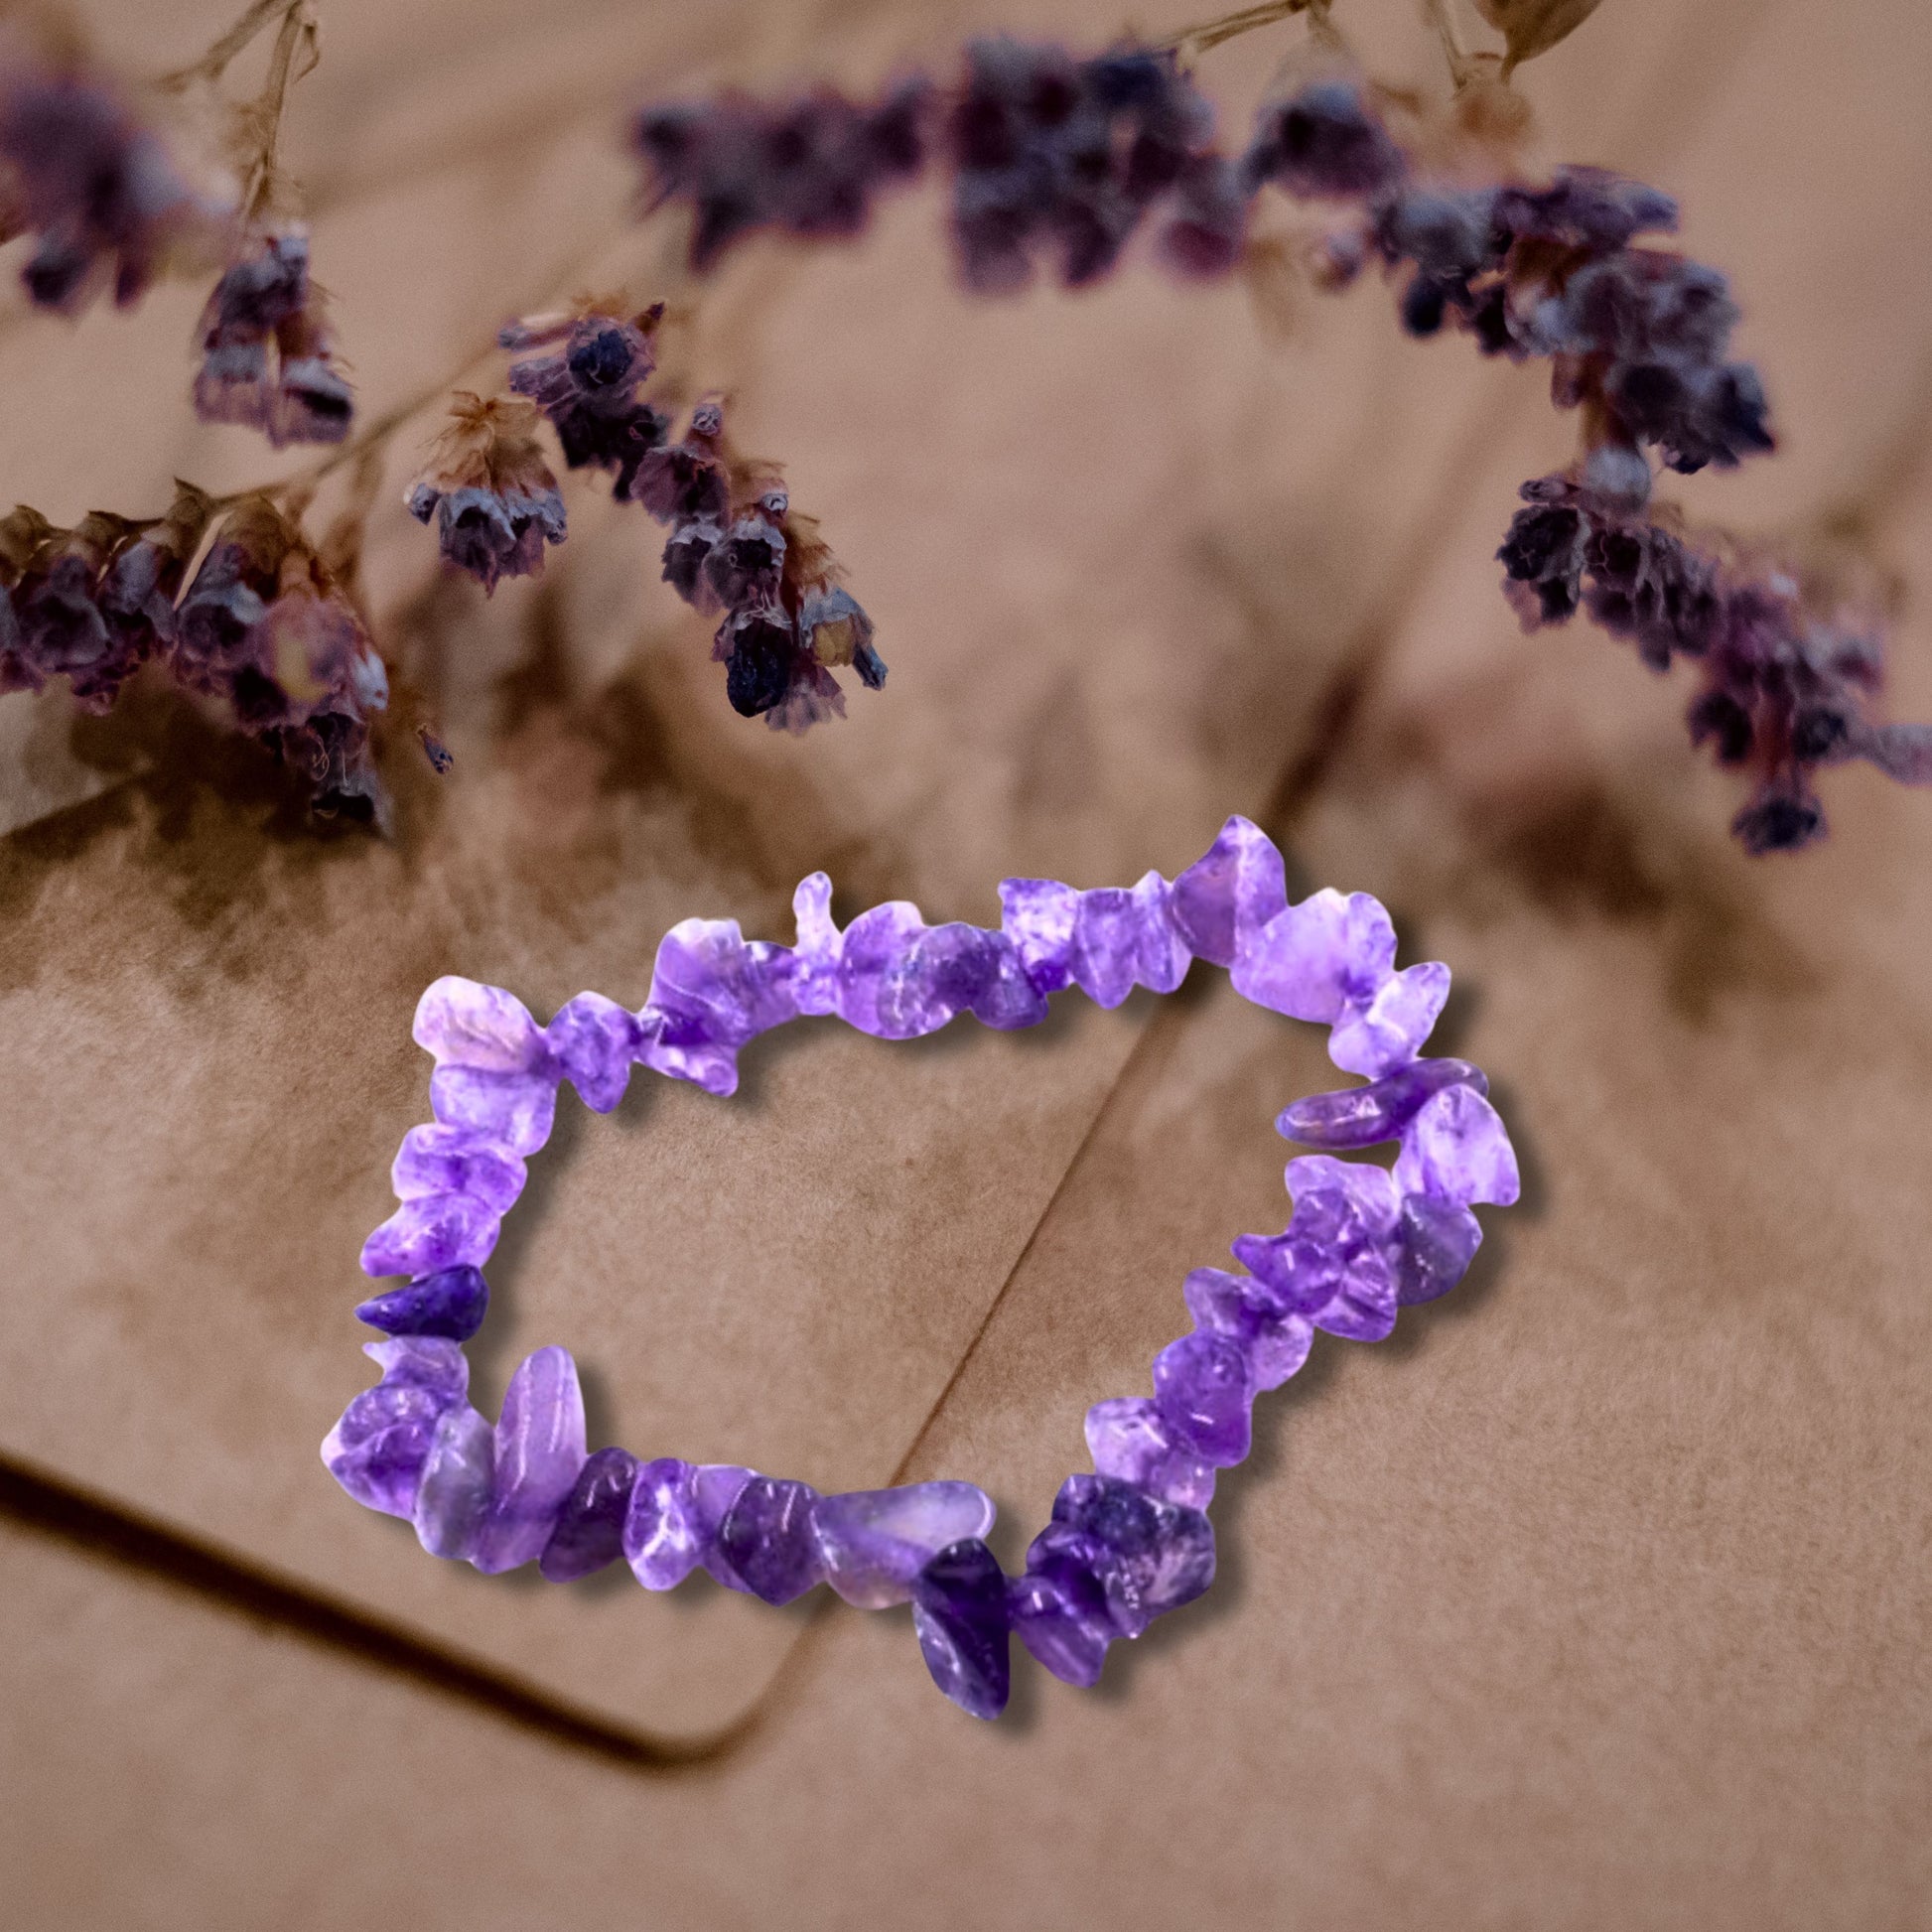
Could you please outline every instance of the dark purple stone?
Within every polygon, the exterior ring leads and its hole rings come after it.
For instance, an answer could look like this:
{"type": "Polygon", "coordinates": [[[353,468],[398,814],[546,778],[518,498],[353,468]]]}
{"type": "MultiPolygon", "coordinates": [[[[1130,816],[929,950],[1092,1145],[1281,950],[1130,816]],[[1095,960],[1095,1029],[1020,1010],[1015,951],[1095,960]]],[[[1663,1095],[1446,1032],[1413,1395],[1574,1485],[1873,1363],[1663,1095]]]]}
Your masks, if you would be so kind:
{"type": "Polygon", "coordinates": [[[1057,1567],[1048,1575],[1032,1570],[1014,1582],[1009,1605],[1012,1627],[1036,1661],[1052,1675],[1079,1688],[1090,1688],[1099,1681],[1108,1646],[1116,1634],[1103,1591],[1085,1569],[1057,1567]]]}
{"type": "Polygon", "coordinates": [[[1083,1578],[1098,1587],[1117,1635],[1139,1636],[1157,1616],[1198,1597],[1212,1582],[1215,1564],[1213,1531],[1207,1517],[1198,1509],[1159,1500],[1131,1484],[1098,1474],[1069,1476],[1055,1500],[1053,1518],[1029,1547],[1028,1569],[1062,1584],[1077,1603],[1083,1578]]]}
{"type": "Polygon", "coordinates": [[[636,1459],[620,1447],[598,1450],[585,1461],[538,1561],[540,1572],[550,1582],[570,1582],[603,1569],[623,1556],[623,1530],[639,1466],[636,1459]]]}
{"type": "Polygon", "coordinates": [[[1254,1382],[1247,1353],[1240,1343],[1223,1334],[1195,1332],[1169,1344],[1156,1359],[1153,1370],[1156,1407],[1176,1436],[1202,1459],[1217,1466],[1230,1466],[1244,1459],[1250,1448],[1254,1382]]]}
{"type": "Polygon", "coordinates": [[[774,1605],[791,1601],[823,1579],[826,1569],[812,1528],[812,1509],[818,1493],[806,1483],[755,1475],[743,1485],[719,1526],[715,1539],[720,1553],[750,1592],[774,1605]]]}
{"type": "Polygon", "coordinates": [[[1394,1245],[1396,1298],[1400,1306],[1427,1303],[1449,1292],[1462,1279],[1482,1239],[1481,1228],[1468,1207],[1440,1202],[1427,1196],[1411,1195],[1404,1199],[1394,1245]]]}
{"type": "Polygon", "coordinates": [[[1432,1095],[1453,1084],[1467,1084],[1486,1095],[1487,1079],[1479,1069],[1464,1060],[1445,1057],[1415,1061],[1382,1078],[1356,1088],[1309,1096],[1290,1105],[1278,1118],[1277,1128],[1283,1137],[1299,1144],[1327,1149],[1352,1150],[1395,1140],[1432,1095]]]}
{"type": "Polygon", "coordinates": [[[986,1720],[996,1719],[1007,1705],[1010,1692],[1009,1613],[1006,1578],[996,1558],[982,1541],[973,1537],[950,1545],[927,1563],[910,1587],[914,1625],[926,1666],[940,1691],[969,1715],[986,1720]]]}
{"type": "Polygon", "coordinates": [[[488,1289],[483,1273],[473,1266],[458,1266],[418,1277],[404,1287],[362,1302],[354,1311],[361,1322],[394,1335],[445,1337],[457,1342],[467,1341],[480,1329],[487,1310],[488,1289]]]}

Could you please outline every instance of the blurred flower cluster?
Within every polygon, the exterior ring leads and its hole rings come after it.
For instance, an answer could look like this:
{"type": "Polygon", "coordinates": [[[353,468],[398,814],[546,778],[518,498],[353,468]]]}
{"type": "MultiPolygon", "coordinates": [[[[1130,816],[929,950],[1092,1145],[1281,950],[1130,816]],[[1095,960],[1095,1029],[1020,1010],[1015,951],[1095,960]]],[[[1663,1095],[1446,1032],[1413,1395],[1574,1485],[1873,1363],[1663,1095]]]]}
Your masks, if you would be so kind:
{"type": "MultiPolygon", "coordinates": [[[[1825,828],[1810,775],[1819,765],[1862,756],[1904,782],[1932,781],[1932,732],[1877,721],[1883,650],[1873,618],[1827,603],[1777,558],[1753,558],[1650,502],[1656,472],[1727,468],[1774,447],[1765,392],[1755,367],[1728,352],[1738,311],[1722,273],[1649,239],[1677,228],[1675,202],[1647,185],[1585,166],[1532,175],[1519,156],[1525,121],[1493,78],[1451,45],[1452,66],[1468,89],[1448,113],[1373,83],[1325,39],[1293,84],[1266,100],[1238,154],[1216,146],[1213,113],[1175,48],[1116,47],[1082,60],[1057,47],[998,38],[972,44],[952,83],[900,79],[873,106],[824,91],[760,103],[741,94],[645,109],[632,126],[650,205],[688,205],[692,266],[706,269],[734,242],[765,229],[809,238],[856,229],[879,192],[933,164],[945,177],[956,265],[967,289],[1000,296],[1027,287],[1043,268],[1071,288],[1108,276],[1144,229],[1156,260],[1190,280],[1231,277],[1281,245],[1254,232],[1270,190],[1317,211],[1300,254],[1315,285],[1338,291],[1374,268],[1390,280],[1405,330],[1421,338],[1454,328],[1487,355],[1548,362],[1555,405],[1578,413],[1583,449],[1569,473],[1532,482],[1500,554],[1525,627],[1564,622],[1581,608],[1662,671],[1679,655],[1697,660],[1704,682],[1688,718],[1693,739],[1755,773],[1755,789],[1732,829],[1752,852],[1802,846],[1825,828]],[[800,130],[868,126],[884,114],[904,130],[891,167],[853,165],[850,144],[800,130]],[[795,218],[836,192],[843,217],[834,227],[795,218]]],[[[1528,6],[1493,0],[1484,10],[1507,37],[1511,64],[1553,45],[1592,10],[1589,4],[1528,6]]],[[[1325,7],[1284,0],[1194,32],[1200,46],[1298,10],[1326,19],[1325,7]]]]}

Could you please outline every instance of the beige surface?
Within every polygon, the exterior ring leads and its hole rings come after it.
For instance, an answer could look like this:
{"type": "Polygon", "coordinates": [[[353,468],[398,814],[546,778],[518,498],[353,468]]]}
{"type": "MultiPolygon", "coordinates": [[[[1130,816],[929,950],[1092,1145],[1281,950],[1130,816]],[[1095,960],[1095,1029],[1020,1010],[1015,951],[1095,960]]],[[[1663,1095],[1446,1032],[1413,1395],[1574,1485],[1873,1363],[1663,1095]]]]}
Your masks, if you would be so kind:
{"type": "MultiPolygon", "coordinates": [[[[550,1923],[1014,1925],[1909,1926],[1932,1923],[1928,1535],[1928,802],[1850,772],[1830,784],[1837,841],[1797,863],[1749,864],[1722,836],[1732,796],[1681,744],[1683,694],[1592,633],[1521,638],[1488,562],[1520,479],[1563,459],[1537,374],[1400,341],[1377,290],[1308,309],[1289,347],[1268,345],[1236,294],[1183,297],[1132,271],[1095,296],[978,309],[949,293],[929,201],[909,200],[857,251],[747,255],[709,292],[682,350],[692,382],[733,387],[749,444],[783,458],[881,622],[892,683],[799,743],[738,726],[635,522],[575,491],[572,538],[541,587],[434,590],[395,452],[369,564],[382,633],[460,756],[445,785],[399,758],[405,833],[391,848],[290,837],[241,763],[162,719],[65,737],[46,709],[0,702],[0,744],[28,744],[0,847],[1,1222],[13,1235],[0,1345],[0,1456],[50,1483],[5,1488],[0,1869],[38,1927],[550,1923]],[[777,1613],[730,1596],[474,1578],[345,1502],[313,1448],[357,1380],[353,1256],[426,1086],[406,1016],[426,979],[452,969],[513,986],[543,1012],[586,985],[635,1002],[663,927],[698,911],[783,938],[790,883],[823,864],[850,908],[902,893],[938,917],[992,918],[1003,872],[1112,883],[1186,863],[1228,810],[1272,811],[1307,877],[1384,894],[1414,955],[1455,966],[1454,1042],[1492,1069],[1533,1182],[1462,1292],[1377,1351],[1325,1342],[1216,1505],[1223,1580],[1078,1697],[1023,1666],[1012,1722],[977,1728],[931,1694],[902,1616],[777,1613]]],[[[604,1123],[571,1104],[505,1246],[479,1374],[491,1399],[521,1349],[561,1339],[586,1363],[595,1430],[639,1449],[749,1460],[832,1487],[949,1472],[996,1494],[1009,1558],[1079,1452],[1086,1404],[1134,1388],[1180,1317],[1178,1278],[1282,1211],[1274,1110],[1323,1077],[1318,1040],[1209,987],[1041,1030],[894,1046],[810,1028],[755,1050],[736,1103],[657,1083],[604,1123]]],[[[1621,0],[1525,78],[1561,151],[1640,168],[1687,201],[1692,243],[1734,273],[1787,447],[1744,478],[1697,482],[1696,501],[1769,529],[1859,497],[1907,589],[1899,709],[1932,716],[1932,481],[1917,467],[1932,346],[1932,29],[1911,6],[1621,0]]],[[[317,250],[371,409],[430,382],[614,223],[627,185],[603,136],[627,83],[883,69],[994,18],[965,9],[340,4],[295,118],[296,163],[318,188],[317,250]]],[[[261,473],[246,436],[185,425],[180,356],[195,295],[64,329],[0,311],[0,497],[140,509],[176,470],[224,487],[261,473]]],[[[94,9],[158,65],[190,51],[219,8],[94,9]]],[[[1350,0],[1387,63],[1421,62],[1401,0],[1350,0]]],[[[1271,56],[1231,47],[1208,71],[1230,105],[1251,96],[1271,56]]],[[[1100,38],[1114,17],[1093,5],[998,16],[1100,38]]]]}

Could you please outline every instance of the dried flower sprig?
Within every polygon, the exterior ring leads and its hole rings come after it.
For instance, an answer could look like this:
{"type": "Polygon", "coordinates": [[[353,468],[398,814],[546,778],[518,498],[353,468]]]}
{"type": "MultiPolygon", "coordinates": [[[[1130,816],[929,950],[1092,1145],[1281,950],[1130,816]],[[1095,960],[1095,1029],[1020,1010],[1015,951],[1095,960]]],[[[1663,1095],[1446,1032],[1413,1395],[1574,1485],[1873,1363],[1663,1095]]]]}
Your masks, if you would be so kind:
{"type": "Polygon", "coordinates": [[[141,90],[89,60],[75,35],[53,22],[36,39],[12,27],[0,35],[0,241],[30,231],[40,239],[22,274],[28,296],[38,307],[74,314],[110,281],[118,305],[131,304],[164,268],[195,271],[225,261],[197,333],[202,362],[193,390],[203,420],[254,426],[273,444],[340,442],[347,433],[353,404],[309,267],[309,240],[298,218],[300,195],[278,163],[278,142],[289,90],[319,60],[319,25],[310,0],[256,0],[201,60],[141,90]],[[163,102],[205,91],[199,118],[227,171],[190,161],[178,134],[164,133],[163,102]],[[254,96],[232,104],[211,93],[234,60],[272,23],[277,27],[262,87],[254,96]]]}
{"type": "Polygon", "coordinates": [[[311,279],[309,238],[299,218],[300,193],[279,164],[279,138],[290,88],[320,63],[320,27],[310,0],[259,0],[201,64],[170,80],[184,86],[190,78],[212,83],[252,36],[280,14],[263,84],[257,95],[229,109],[227,148],[242,187],[239,215],[225,271],[211,293],[199,327],[203,362],[193,391],[197,413],[206,421],[240,424],[259,429],[276,448],[292,443],[339,443],[347,436],[352,414],[351,388],[338,363],[322,292],[311,279]]]}
{"type": "Polygon", "coordinates": [[[27,505],[0,520],[0,690],[41,688],[63,674],[82,708],[104,713],[142,664],[154,662],[184,689],[218,703],[241,732],[262,742],[302,782],[318,813],[387,824],[388,804],[370,759],[370,719],[388,703],[387,674],[337,570],[308,541],[297,522],[262,494],[223,503],[182,483],[166,515],[141,522],[94,511],[71,530],[58,529],[27,505]],[[213,533],[191,581],[187,572],[213,533]]]}
{"type": "Polygon", "coordinates": [[[0,241],[30,233],[37,243],[21,271],[22,286],[36,307],[72,315],[106,288],[121,308],[134,304],[165,266],[201,262],[218,248],[233,211],[232,195],[219,183],[198,181],[190,163],[128,86],[89,63],[70,36],[50,31],[36,39],[12,23],[0,28],[0,241]]]}
{"type": "Polygon", "coordinates": [[[653,341],[665,310],[661,303],[629,317],[621,298],[584,298],[569,310],[512,321],[499,332],[499,345],[517,354],[507,370],[512,397],[485,402],[465,391],[453,398],[453,420],[406,499],[419,521],[436,520],[442,556],[492,591],[500,578],[540,572],[545,546],[565,540],[566,509],[534,435],[539,411],[556,433],[567,468],[613,472],[616,500],[636,502],[668,531],[661,576],[696,611],[720,619],[712,655],[726,666],[727,698],[738,712],[795,732],[845,711],[834,668],[850,666],[869,690],[882,687],[886,673],[869,617],[839,582],[840,570],[812,520],[793,513],[778,467],[737,457],[725,442],[723,398],[707,397],[691,410],[683,437],[671,442],[672,417],[638,393],[657,365],[653,341]]]}
{"type": "Polygon", "coordinates": [[[1280,266],[1282,241],[1250,230],[1268,189],[1327,209],[1306,257],[1315,282],[1337,290],[1377,264],[1396,287],[1404,328],[1422,338],[1451,327],[1472,336],[1482,353],[1551,363],[1553,401],[1579,414],[1584,449],[1571,473],[1532,482],[1500,556],[1526,628],[1565,621],[1582,607],[1661,671],[1679,654],[1699,660],[1707,680],[1689,715],[1693,740],[1756,771],[1756,791],[1731,828],[1751,852],[1797,848],[1825,829],[1810,772],[1861,756],[1902,782],[1932,782],[1932,728],[1883,724],[1872,713],[1883,675],[1876,620],[1820,602],[1789,566],[1687,529],[1673,511],[1650,508],[1654,472],[1727,468],[1774,447],[1766,395],[1754,366],[1728,354],[1738,312],[1722,273],[1649,240],[1677,227],[1676,203],[1647,185],[1585,166],[1534,177],[1518,158],[1528,113],[1506,88],[1509,69],[1555,45],[1593,11],[1594,0],[1479,0],[1507,44],[1501,56],[1467,51],[1443,0],[1429,4],[1457,94],[1448,114],[1368,81],[1348,59],[1322,0],[1268,0],[1156,47],[1121,45],[1089,58],[1005,38],[972,43],[952,84],[902,78],[873,106],[828,93],[761,102],[741,95],[643,109],[632,125],[648,206],[686,205],[691,266],[703,271],[739,240],[765,229],[810,239],[859,229],[878,192],[935,159],[948,178],[954,256],[967,289],[998,296],[1026,287],[1043,267],[1069,288],[1112,274],[1136,235],[1151,231],[1156,259],[1191,280],[1280,266]],[[1266,101],[1242,153],[1224,155],[1187,61],[1215,44],[1297,13],[1309,16],[1312,47],[1301,85],[1266,101]],[[906,117],[901,166],[855,167],[852,141],[801,139],[800,128],[867,128],[889,112],[906,117]],[[794,217],[830,200],[846,211],[837,226],[794,217]]]}

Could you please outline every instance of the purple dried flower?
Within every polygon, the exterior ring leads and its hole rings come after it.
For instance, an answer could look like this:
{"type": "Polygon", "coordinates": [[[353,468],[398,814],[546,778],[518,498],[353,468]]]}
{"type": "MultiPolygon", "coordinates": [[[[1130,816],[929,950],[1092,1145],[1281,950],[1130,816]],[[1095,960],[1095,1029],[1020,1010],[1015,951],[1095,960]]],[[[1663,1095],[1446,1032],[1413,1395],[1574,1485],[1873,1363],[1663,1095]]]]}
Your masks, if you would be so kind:
{"type": "Polygon", "coordinates": [[[642,504],[648,514],[663,523],[683,523],[702,519],[724,524],[730,520],[732,491],[728,469],[723,456],[723,406],[716,398],[704,400],[693,409],[684,437],[679,443],[643,453],[623,493],[642,504]]]}
{"type": "Polygon", "coordinates": [[[387,704],[387,676],[357,616],[302,533],[266,497],[249,497],[228,513],[179,608],[169,665],[188,687],[224,699],[239,724],[304,780],[319,814],[385,824],[388,804],[370,759],[369,719],[387,704]]]}
{"type": "Polygon", "coordinates": [[[334,362],[319,292],[310,281],[308,238],[299,228],[255,235],[218,281],[204,312],[201,327],[203,361],[194,389],[197,412],[206,421],[242,424],[261,429],[276,448],[294,442],[335,443],[345,437],[353,408],[348,386],[334,362]]]}
{"type": "Polygon", "coordinates": [[[143,293],[170,252],[209,233],[225,211],[192,190],[157,133],[143,123],[117,87],[100,75],[47,65],[15,48],[0,47],[0,197],[9,202],[14,228],[37,233],[40,243],[21,272],[29,297],[39,307],[73,313],[111,276],[115,304],[126,307],[143,293]]]}
{"type": "Polygon", "coordinates": [[[757,609],[731,616],[719,632],[715,651],[727,664],[727,695],[734,709],[747,717],[767,713],[787,699],[799,650],[793,626],[781,611],[757,609]]]}
{"type": "Polygon", "coordinates": [[[954,170],[952,226],[961,273],[969,288],[1007,293],[1031,282],[1038,254],[1054,255],[1062,283],[1079,287],[1108,273],[1149,209],[1165,196],[1179,192],[1178,220],[1164,237],[1164,253],[1185,273],[1215,275],[1231,265],[1245,231],[1246,186],[1211,151],[1212,111],[1169,55],[1130,46],[1081,63],[1059,48],[999,38],[972,43],[946,131],[947,156],[954,170]]]}
{"type": "Polygon", "coordinates": [[[465,391],[452,397],[452,421],[437,444],[430,466],[408,490],[406,505],[420,522],[436,519],[441,552],[447,562],[477,578],[490,594],[501,577],[540,574],[546,545],[563,542],[568,530],[560,491],[535,440],[536,405],[522,398],[485,400],[465,391]]]}
{"type": "Polygon", "coordinates": [[[1274,182],[1293,195],[1304,198],[1362,199],[1391,190],[1405,175],[1407,162],[1378,117],[1366,103],[1361,84],[1351,79],[1326,78],[1310,82],[1289,99],[1263,111],[1243,166],[1252,183],[1274,182]]]}
{"type": "Polygon", "coordinates": [[[723,607],[737,612],[776,604],[782,577],[786,546],[784,535],[768,517],[756,511],[738,518],[720,540],[712,544],[703,568],[711,591],[723,607]]]}
{"type": "Polygon", "coordinates": [[[762,102],[735,92],[709,102],[651,106],[634,123],[633,144],[646,167],[648,205],[679,201],[693,208],[690,261],[700,272],[712,266],[732,244],[763,228],[810,238],[856,234],[864,228],[879,191],[917,173],[925,158],[930,83],[914,78],[896,83],[875,105],[861,105],[826,87],[788,101],[762,102]]]}
{"type": "Polygon", "coordinates": [[[1631,638],[1647,665],[1664,672],[1679,655],[1697,660],[1705,682],[1686,718],[1694,745],[1709,744],[1722,764],[1756,766],[1759,788],[1731,828],[1751,852],[1796,849],[1823,834],[1825,819],[1807,773],[1861,756],[1902,782],[1932,782],[1932,762],[1916,750],[1931,738],[1926,728],[1881,724],[1868,714],[1883,680],[1876,625],[1852,608],[1823,602],[1776,562],[1741,563],[1670,520],[1670,513],[1634,508],[1557,476],[1522,486],[1531,506],[1518,512],[1498,556],[1505,566],[1508,592],[1527,628],[1566,621],[1582,605],[1610,633],[1631,638]]]}
{"type": "Polygon", "coordinates": [[[843,588],[833,587],[813,592],[802,603],[799,620],[800,630],[815,658],[823,665],[834,667],[850,663],[868,689],[882,688],[888,668],[873,647],[874,625],[862,607],[843,588]]]}
{"type": "Polygon", "coordinates": [[[641,461],[665,444],[670,420],[636,395],[637,388],[655,366],[651,338],[663,312],[661,303],[628,321],[596,309],[584,314],[530,319],[508,325],[498,334],[501,346],[517,350],[562,341],[555,352],[514,361],[507,372],[511,390],[532,399],[556,428],[568,467],[609,469],[618,473],[614,492],[621,500],[629,494],[641,461]]]}
{"type": "Polygon", "coordinates": [[[675,523],[665,545],[662,558],[662,577],[683,600],[702,612],[715,612],[723,608],[705,570],[706,561],[725,535],[723,526],[714,519],[699,517],[675,523]]]}
{"type": "Polygon", "coordinates": [[[141,524],[95,511],[71,531],[58,530],[25,505],[0,522],[0,591],[5,593],[6,624],[0,634],[0,688],[41,688],[50,677],[67,675],[75,700],[90,711],[105,712],[133,671],[175,637],[174,596],[210,511],[207,496],[182,484],[169,516],[141,524]]]}

